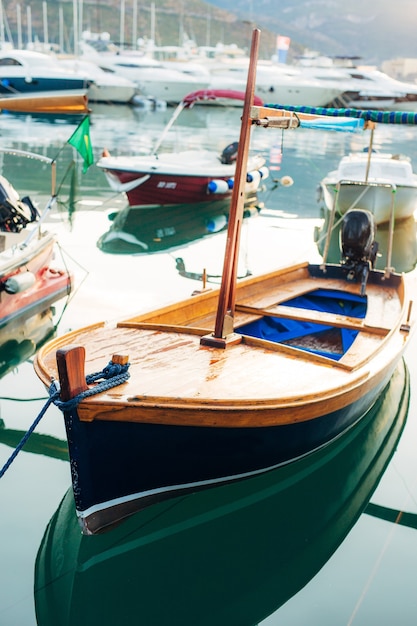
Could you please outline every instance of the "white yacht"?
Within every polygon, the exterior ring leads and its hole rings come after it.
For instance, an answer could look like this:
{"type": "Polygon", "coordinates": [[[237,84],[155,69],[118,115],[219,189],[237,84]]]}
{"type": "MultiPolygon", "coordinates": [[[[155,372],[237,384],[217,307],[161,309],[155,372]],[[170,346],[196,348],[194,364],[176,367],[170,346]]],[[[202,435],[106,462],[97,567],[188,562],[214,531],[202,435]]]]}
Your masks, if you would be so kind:
{"type": "Polygon", "coordinates": [[[94,63],[75,57],[69,57],[67,58],[59,58],[58,61],[61,67],[69,70],[78,76],[83,76],[93,81],[88,90],[88,98],[91,102],[114,103],[126,104],[132,102],[137,92],[135,84],[130,80],[117,74],[110,70],[106,71],[102,69],[94,63]]]}
{"type": "Polygon", "coordinates": [[[338,106],[365,109],[412,112],[417,111],[417,84],[399,81],[376,69],[355,65],[360,57],[337,57],[333,59],[326,57],[318,57],[307,55],[300,59],[297,68],[302,70],[306,76],[325,82],[338,82],[342,88],[343,96],[334,102],[338,106]]]}
{"type": "Polygon", "coordinates": [[[147,56],[137,51],[123,50],[106,40],[97,39],[88,41],[82,41],[80,45],[82,58],[95,63],[102,69],[113,72],[132,81],[143,96],[165,101],[171,104],[178,104],[188,93],[207,88],[209,84],[209,79],[207,75],[201,76],[181,71],[175,68],[168,68],[158,61],[147,56]]]}

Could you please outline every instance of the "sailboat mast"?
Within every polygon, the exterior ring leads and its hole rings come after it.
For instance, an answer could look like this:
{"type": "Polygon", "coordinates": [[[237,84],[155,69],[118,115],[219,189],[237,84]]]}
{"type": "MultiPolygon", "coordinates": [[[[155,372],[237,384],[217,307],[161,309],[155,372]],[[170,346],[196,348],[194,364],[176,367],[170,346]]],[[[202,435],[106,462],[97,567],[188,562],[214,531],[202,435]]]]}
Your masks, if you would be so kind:
{"type": "Polygon", "coordinates": [[[249,67],[243,111],[233,190],[232,195],[224,263],[214,332],[212,336],[201,337],[201,344],[206,345],[214,345],[218,347],[226,347],[226,337],[233,335],[234,325],[234,316],[236,284],[240,237],[243,215],[247,169],[247,163],[250,141],[251,119],[250,114],[254,98],[260,31],[259,29],[254,29],[252,37],[249,67]]]}

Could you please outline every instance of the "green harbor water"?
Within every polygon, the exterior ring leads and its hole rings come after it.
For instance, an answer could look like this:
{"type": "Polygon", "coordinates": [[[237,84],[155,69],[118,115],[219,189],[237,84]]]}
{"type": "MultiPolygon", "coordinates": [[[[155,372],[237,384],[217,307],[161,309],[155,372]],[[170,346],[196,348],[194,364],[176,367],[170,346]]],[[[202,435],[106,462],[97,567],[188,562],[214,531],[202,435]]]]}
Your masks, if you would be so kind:
{"type": "MultiPolygon", "coordinates": [[[[417,622],[417,394],[416,336],[387,389],[360,425],[320,452],[258,478],[152,506],[103,536],[82,537],[75,517],[62,416],[51,406],[27,443],[0,482],[0,626],[124,626],[136,624],[146,626],[348,626],[414,626],[417,622]]],[[[46,402],[46,393],[33,371],[33,354],[43,337],[102,320],[111,320],[188,296],[202,283],[179,275],[175,260],[181,258],[189,272],[221,275],[226,231],[209,233],[208,217],[161,213],[127,220],[124,240],[137,243],[105,252],[102,238],[119,228],[126,200],[109,189],[103,173],[93,165],[84,176],[77,156],[67,142],[78,121],[1,113],[0,118],[0,147],[41,153],[57,159],[58,203],[46,225],[58,235],[60,247],[56,262],[67,266],[74,274],[75,286],[71,299],[57,304],[53,319],[47,316],[28,327],[24,338],[4,333],[0,338],[0,467],[4,464],[46,402]]],[[[370,136],[303,130],[281,132],[256,128],[252,137],[252,149],[265,155],[272,170],[259,197],[259,209],[244,221],[238,274],[257,273],[297,260],[319,258],[313,234],[320,217],[316,191],[319,181],[348,152],[366,147],[370,136]],[[290,188],[280,185],[281,176],[291,176],[295,182],[290,188]]],[[[113,154],[150,152],[173,110],[156,111],[100,105],[92,107],[91,138],[97,159],[105,146],[113,154]]],[[[166,149],[222,148],[239,137],[240,109],[197,106],[181,115],[165,142],[166,149]]],[[[0,170],[23,196],[28,194],[42,207],[49,195],[50,172],[45,165],[0,153],[0,170]]],[[[417,128],[377,126],[373,148],[408,155],[417,169],[417,128]]],[[[415,241],[398,249],[398,263],[409,264],[415,241]]]]}

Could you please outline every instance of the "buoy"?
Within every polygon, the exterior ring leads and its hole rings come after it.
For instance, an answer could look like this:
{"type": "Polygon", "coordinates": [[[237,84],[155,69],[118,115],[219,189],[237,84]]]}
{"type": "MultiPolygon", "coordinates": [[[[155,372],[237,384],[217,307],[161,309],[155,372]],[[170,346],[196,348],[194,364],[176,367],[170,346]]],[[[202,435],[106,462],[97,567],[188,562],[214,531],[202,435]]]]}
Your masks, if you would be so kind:
{"type": "Polygon", "coordinates": [[[285,187],[290,186],[292,186],[294,182],[291,176],[287,175],[285,175],[279,181],[281,185],[285,187]]]}
{"type": "Polygon", "coordinates": [[[227,225],[227,219],[226,215],[220,215],[212,218],[206,222],[206,227],[208,232],[211,233],[219,232],[221,230],[227,225]]]}
{"type": "Polygon", "coordinates": [[[253,170],[255,171],[248,172],[247,175],[246,179],[248,183],[259,183],[261,176],[259,170],[253,170]]]}
{"type": "Polygon", "coordinates": [[[36,280],[35,275],[31,272],[22,272],[11,277],[6,280],[4,284],[4,290],[9,294],[16,294],[26,290],[34,285],[36,280]]]}
{"type": "Polygon", "coordinates": [[[226,180],[216,179],[212,179],[208,184],[207,188],[209,193],[219,194],[223,194],[228,192],[229,190],[228,182],[226,180]]]}
{"type": "Polygon", "coordinates": [[[262,179],[264,179],[268,178],[269,174],[269,170],[268,167],[264,166],[260,168],[259,171],[260,174],[262,179]]]}

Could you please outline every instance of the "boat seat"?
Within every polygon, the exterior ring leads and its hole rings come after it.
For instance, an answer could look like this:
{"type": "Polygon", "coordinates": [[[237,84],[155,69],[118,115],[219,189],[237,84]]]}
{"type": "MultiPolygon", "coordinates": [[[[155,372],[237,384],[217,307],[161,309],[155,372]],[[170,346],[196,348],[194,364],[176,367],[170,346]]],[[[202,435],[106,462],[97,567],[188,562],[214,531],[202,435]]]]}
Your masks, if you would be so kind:
{"type": "Polygon", "coordinates": [[[322,311],[309,310],[283,305],[277,305],[266,308],[259,308],[240,304],[236,304],[235,311],[242,313],[256,315],[261,317],[268,316],[314,323],[337,328],[357,330],[379,335],[386,335],[391,329],[387,327],[367,324],[364,319],[351,317],[339,314],[330,313],[322,311]]]}

